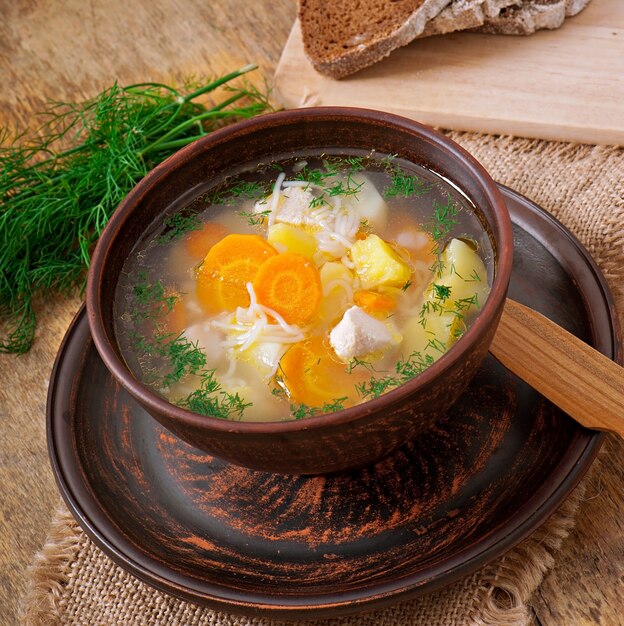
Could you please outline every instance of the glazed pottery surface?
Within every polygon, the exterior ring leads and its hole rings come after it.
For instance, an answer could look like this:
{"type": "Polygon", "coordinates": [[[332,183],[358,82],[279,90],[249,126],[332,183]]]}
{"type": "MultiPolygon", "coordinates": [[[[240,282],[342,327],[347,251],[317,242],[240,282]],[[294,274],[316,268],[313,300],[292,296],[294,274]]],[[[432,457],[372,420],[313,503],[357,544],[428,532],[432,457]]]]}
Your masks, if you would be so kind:
{"type": "Polygon", "coordinates": [[[151,415],[177,436],[197,447],[234,463],[260,470],[288,473],[327,473],[363,466],[383,457],[416,435],[430,428],[466,387],[486,354],[502,311],[511,270],[513,247],[509,217],[502,194],[483,168],[459,146],[433,129],[391,114],[360,109],[326,108],[287,111],[259,117],[219,130],[175,154],[143,179],[119,207],[100,239],[92,261],[87,292],[88,319],[95,345],[111,373],[151,415]],[[220,177],[245,163],[268,163],[308,151],[340,148],[346,154],[354,150],[393,154],[429,168],[450,181],[474,203],[489,234],[495,253],[494,279],[488,299],[464,336],[440,359],[417,377],[381,397],[335,413],[289,422],[236,422],[197,415],[171,404],[135,379],[126,366],[115,339],[113,303],[115,288],[125,259],[145,233],[155,228],[154,221],[188,202],[206,182],[220,177]]]}

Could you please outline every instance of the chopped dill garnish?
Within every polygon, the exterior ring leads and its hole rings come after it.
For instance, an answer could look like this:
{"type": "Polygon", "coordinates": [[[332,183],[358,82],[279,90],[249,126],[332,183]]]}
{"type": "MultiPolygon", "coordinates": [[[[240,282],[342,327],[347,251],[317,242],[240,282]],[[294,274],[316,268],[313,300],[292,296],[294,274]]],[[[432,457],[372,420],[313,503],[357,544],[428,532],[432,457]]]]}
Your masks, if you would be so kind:
{"type": "Polygon", "coordinates": [[[419,177],[414,175],[410,175],[400,170],[390,171],[391,181],[389,186],[384,190],[384,198],[391,198],[399,196],[408,197],[416,195],[419,196],[426,194],[432,187],[419,177]]]}
{"type": "MultiPolygon", "coordinates": [[[[451,329],[452,335],[454,339],[459,339],[466,331],[466,327],[465,323],[462,321],[458,324],[455,324],[451,329]]],[[[461,320],[461,316],[459,319],[461,320]]]]}
{"type": "Polygon", "coordinates": [[[321,410],[322,414],[336,412],[345,408],[344,403],[348,400],[347,396],[335,399],[330,402],[325,402],[321,410]]]}
{"type": "Polygon", "coordinates": [[[283,399],[287,398],[287,394],[285,390],[281,387],[273,387],[271,390],[272,395],[278,398],[282,398],[283,399]]]}
{"type": "Polygon", "coordinates": [[[451,293],[451,287],[441,284],[433,283],[433,291],[434,297],[442,302],[444,302],[450,297],[451,293]]]}
{"type": "Polygon", "coordinates": [[[271,184],[267,182],[240,181],[232,185],[207,194],[204,199],[211,204],[221,204],[225,205],[232,204],[239,200],[249,200],[258,199],[269,194],[272,188],[271,184]]]}
{"type": "Polygon", "coordinates": [[[355,368],[359,366],[370,371],[376,371],[372,363],[360,359],[354,356],[349,362],[345,371],[349,374],[351,374],[355,368]]]}
{"type": "Polygon", "coordinates": [[[201,376],[201,386],[178,403],[179,405],[199,413],[225,419],[232,413],[240,415],[250,403],[246,403],[236,394],[232,395],[222,390],[214,375],[214,370],[205,370],[207,357],[197,342],[190,341],[183,333],[167,332],[159,319],[171,311],[179,297],[175,295],[168,295],[161,281],[150,282],[146,271],[139,271],[133,291],[137,304],[131,314],[133,322],[137,326],[151,317],[156,321],[155,331],[149,339],[135,329],[130,330],[129,337],[134,343],[135,349],[146,355],[163,359],[167,373],[157,376],[152,372],[152,379],[146,382],[155,386],[168,387],[188,376],[197,375],[201,376]]]}
{"type": "Polygon", "coordinates": [[[246,218],[249,225],[253,226],[258,225],[262,225],[266,220],[270,214],[272,210],[268,209],[260,212],[256,212],[240,211],[239,214],[240,216],[246,218]]]}
{"type": "Polygon", "coordinates": [[[474,295],[468,298],[464,298],[454,301],[454,306],[456,311],[466,312],[473,307],[479,307],[478,296],[476,293],[474,295]]]}
{"type": "Polygon", "coordinates": [[[342,181],[338,181],[331,186],[325,189],[325,191],[329,197],[337,196],[338,195],[347,196],[351,195],[356,196],[358,192],[364,184],[362,183],[354,183],[350,176],[348,175],[346,187],[342,181]]]}
{"type": "Polygon", "coordinates": [[[344,196],[352,196],[356,197],[364,183],[357,183],[353,178],[353,174],[363,169],[364,157],[348,157],[332,161],[325,160],[322,168],[311,168],[306,165],[297,173],[295,180],[299,180],[309,183],[302,189],[309,190],[312,186],[320,188],[319,193],[310,202],[310,208],[317,208],[327,203],[327,197],[344,196]]]}
{"type": "Polygon", "coordinates": [[[429,269],[432,275],[440,279],[444,273],[446,266],[437,247],[436,243],[436,249],[435,253],[436,255],[436,259],[429,269]]]}
{"type": "Polygon", "coordinates": [[[395,366],[396,375],[392,374],[381,378],[373,377],[368,381],[356,384],[355,389],[362,398],[376,398],[389,390],[399,386],[415,377],[426,369],[434,362],[434,358],[430,355],[423,355],[419,352],[415,351],[409,355],[407,359],[402,359],[397,362],[395,366]]]}
{"type": "Polygon", "coordinates": [[[164,376],[163,381],[163,385],[167,387],[180,380],[185,376],[199,373],[206,363],[206,354],[199,347],[197,342],[193,343],[186,338],[183,333],[168,333],[155,336],[155,352],[169,361],[171,371],[164,376]]]}
{"type": "Polygon", "coordinates": [[[327,178],[335,177],[338,173],[338,165],[336,164],[325,161],[323,168],[311,168],[306,165],[299,171],[296,180],[299,180],[307,182],[311,185],[315,185],[320,187],[324,187],[324,183],[327,178]]]}
{"type": "Polygon", "coordinates": [[[339,411],[345,408],[344,404],[348,398],[345,397],[335,399],[330,402],[325,402],[322,407],[314,407],[304,404],[290,404],[290,410],[293,418],[297,420],[339,411]]]}
{"type": "Polygon", "coordinates": [[[153,283],[149,282],[147,272],[141,270],[137,276],[137,281],[133,288],[133,293],[138,305],[134,307],[131,313],[132,318],[135,323],[139,323],[149,318],[162,316],[172,311],[175,304],[179,299],[179,296],[175,294],[168,294],[160,279],[153,283]]]}
{"type": "Polygon", "coordinates": [[[388,390],[398,386],[402,383],[399,378],[392,376],[387,376],[383,378],[372,378],[366,382],[359,383],[355,385],[356,390],[362,398],[376,398],[380,396],[388,390]]]}
{"type": "Polygon", "coordinates": [[[153,354],[154,344],[148,341],[146,337],[140,334],[133,329],[129,334],[130,338],[134,343],[134,347],[140,352],[147,355],[153,354]]]}
{"type": "Polygon", "coordinates": [[[243,400],[238,393],[232,394],[224,391],[215,377],[215,369],[202,371],[200,387],[189,394],[184,398],[177,401],[177,405],[199,414],[222,419],[227,419],[236,414],[240,419],[245,409],[253,405],[243,400]]]}
{"type": "Polygon", "coordinates": [[[156,243],[163,244],[172,241],[193,230],[197,230],[201,228],[201,223],[197,214],[184,215],[181,213],[176,213],[164,219],[163,224],[165,231],[156,238],[156,243]]]}
{"type": "Polygon", "coordinates": [[[427,316],[432,313],[436,313],[441,316],[444,311],[444,308],[439,302],[430,300],[426,300],[423,304],[419,313],[419,323],[423,328],[427,328],[426,327],[427,316]]]}
{"type": "Polygon", "coordinates": [[[408,288],[412,285],[412,281],[410,280],[409,280],[401,287],[402,291],[407,291],[408,288]]]}
{"type": "Polygon", "coordinates": [[[463,276],[458,272],[454,263],[451,264],[450,272],[453,274],[454,274],[460,278],[460,279],[465,280],[463,276]]]}
{"type": "Polygon", "coordinates": [[[292,417],[296,420],[304,419],[318,414],[318,408],[309,406],[304,404],[290,404],[290,410],[292,417]]]}
{"type": "Polygon", "coordinates": [[[309,204],[309,207],[313,209],[318,208],[324,205],[325,203],[325,194],[321,194],[320,196],[317,196],[312,199],[309,204]]]}
{"type": "Polygon", "coordinates": [[[438,244],[442,243],[451,231],[454,226],[458,223],[457,216],[459,210],[457,206],[453,201],[450,195],[447,192],[447,202],[443,205],[436,200],[433,204],[433,216],[430,225],[431,233],[434,240],[438,244]]]}
{"type": "Polygon", "coordinates": [[[404,382],[416,376],[433,364],[434,358],[429,354],[422,356],[421,352],[415,351],[405,360],[397,362],[396,369],[397,373],[401,376],[404,382]]]}
{"type": "Polygon", "coordinates": [[[470,275],[469,279],[465,279],[467,283],[468,282],[481,282],[481,278],[477,272],[474,268],[470,275]]]}
{"type": "Polygon", "coordinates": [[[446,352],[446,344],[438,339],[436,338],[432,338],[426,343],[425,349],[430,347],[435,350],[443,354],[446,352]]]}
{"type": "Polygon", "coordinates": [[[365,161],[364,157],[347,157],[343,159],[344,162],[349,168],[350,173],[358,172],[365,168],[364,161],[365,161]]]}

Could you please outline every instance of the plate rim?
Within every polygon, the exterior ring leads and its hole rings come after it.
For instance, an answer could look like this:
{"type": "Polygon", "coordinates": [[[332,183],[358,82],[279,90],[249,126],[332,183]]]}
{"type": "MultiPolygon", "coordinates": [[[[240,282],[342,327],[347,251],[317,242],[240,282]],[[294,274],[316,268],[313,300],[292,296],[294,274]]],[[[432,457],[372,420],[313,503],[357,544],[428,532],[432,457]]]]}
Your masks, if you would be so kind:
{"type": "MultiPolygon", "coordinates": [[[[144,553],[141,559],[133,558],[117,544],[106,530],[99,527],[89,509],[99,509],[99,501],[91,494],[93,501],[84,506],[76,492],[76,481],[64,471],[61,459],[64,455],[57,444],[54,420],[59,419],[54,409],[63,357],[75,334],[86,321],[85,307],[83,303],[72,321],[60,345],[50,377],[46,409],[46,424],[49,458],[56,481],[64,501],[79,525],[96,545],[118,565],[152,587],[175,597],[214,609],[256,616],[290,619],[338,616],[376,609],[443,588],[505,553],[529,535],[559,507],[586,473],[599,451],[605,437],[604,433],[594,432],[580,451],[572,467],[554,488],[546,490],[549,480],[544,481],[523,507],[533,503],[526,515],[501,536],[498,528],[487,537],[453,554],[453,560],[429,566],[425,580],[421,573],[366,585],[339,594],[340,600],[331,601],[332,593],[319,593],[297,596],[280,596],[238,591],[226,593],[227,587],[205,582],[192,587],[177,580],[196,580],[171,570],[174,578],[161,575],[162,565],[144,553]],[[149,561],[156,567],[145,566],[149,561]]],[[[504,185],[498,184],[506,200],[511,199],[521,208],[564,235],[583,260],[583,265],[590,269],[605,306],[605,315],[609,323],[612,354],[607,356],[622,364],[621,331],[614,304],[606,279],[585,247],[560,221],[527,197],[504,185]]],[[[81,351],[84,357],[88,346],[86,342],[81,351]]],[[[97,514],[107,517],[106,512],[100,508],[97,514]]],[[[120,532],[122,543],[129,543],[120,532]]],[[[560,263],[560,258],[548,248],[560,263]]],[[[534,232],[529,233],[540,241],[534,232]]]]}

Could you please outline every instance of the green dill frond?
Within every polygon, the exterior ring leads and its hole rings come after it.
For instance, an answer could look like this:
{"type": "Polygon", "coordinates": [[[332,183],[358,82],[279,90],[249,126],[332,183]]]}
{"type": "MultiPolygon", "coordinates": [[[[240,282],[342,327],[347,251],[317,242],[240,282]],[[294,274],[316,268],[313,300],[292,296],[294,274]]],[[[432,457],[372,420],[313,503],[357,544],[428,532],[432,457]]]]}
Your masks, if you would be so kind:
{"type": "MultiPolygon", "coordinates": [[[[389,375],[382,377],[373,377],[369,380],[355,385],[357,393],[364,399],[370,399],[379,397],[386,392],[399,386],[407,382],[422,372],[434,363],[435,359],[429,354],[423,355],[416,351],[409,355],[407,359],[402,359],[397,362],[395,366],[396,375],[389,375]]],[[[430,343],[436,346],[436,349],[443,348],[443,343],[433,339],[430,343]]]]}
{"type": "Polygon", "coordinates": [[[458,222],[457,216],[459,211],[457,204],[453,200],[451,196],[447,193],[446,203],[442,204],[436,200],[433,204],[433,216],[430,225],[431,234],[436,243],[441,244],[449,234],[458,222]]]}
{"type": "Polygon", "coordinates": [[[163,244],[177,239],[191,231],[201,229],[201,221],[196,213],[186,214],[178,213],[174,213],[163,220],[164,231],[156,239],[156,243],[163,244]]]}
{"type": "Polygon", "coordinates": [[[391,181],[384,191],[384,198],[391,198],[399,196],[405,197],[421,196],[427,193],[432,187],[419,177],[414,175],[410,175],[401,170],[390,171],[391,181]]]}
{"type": "Polygon", "coordinates": [[[247,220],[247,223],[252,226],[260,225],[264,224],[271,212],[270,208],[260,212],[256,212],[240,211],[239,215],[247,220]]]}
{"type": "Polygon", "coordinates": [[[246,408],[251,407],[252,403],[244,401],[238,393],[232,394],[224,391],[215,376],[215,370],[205,370],[202,374],[200,387],[177,402],[178,406],[188,409],[196,413],[220,419],[230,419],[234,416],[241,418],[246,408]]]}
{"type": "Polygon", "coordinates": [[[450,297],[451,293],[451,287],[441,284],[433,283],[432,288],[433,286],[433,291],[434,297],[442,302],[444,302],[450,297]]]}
{"type": "Polygon", "coordinates": [[[177,335],[170,333],[156,336],[157,354],[167,359],[170,370],[163,378],[163,385],[169,387],[174,383],[180,381],[184,376],[197,374],[206,364],[206,354],[199,348],[197,343],[190,342],[181,332],[177,335]]]}
{"type": "Polygon", "coordinates": [[[125,87],[115,84],[89,100],[75,103],[53,102],[38,116],[39,126],[31,133],[0,130],[0,351],[21,353],[28,350],[33,340],[36,321],[31,301],[35,292],[50,290],[62,292],[83,286],[92,251],[111,214],[131,189],[152,169],[179,148],[227,123],[253,116],[270,109],[266,95],[248,86],[231,87],[229,83],[255,67],[246,67],[210,82],[189,84],[184,90],[156,83],[143,83],[125,87]],[[226,99],[216,106],[200,104],[195,99],[222,86],[228,91],[226,99]]]}

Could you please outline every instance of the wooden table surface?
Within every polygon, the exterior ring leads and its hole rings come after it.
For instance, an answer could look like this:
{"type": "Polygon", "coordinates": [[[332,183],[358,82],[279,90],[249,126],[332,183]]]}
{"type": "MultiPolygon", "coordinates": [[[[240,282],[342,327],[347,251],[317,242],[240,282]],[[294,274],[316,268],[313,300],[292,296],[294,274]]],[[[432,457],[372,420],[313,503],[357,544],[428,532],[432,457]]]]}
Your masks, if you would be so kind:
{"type": "MultiPolygon", "coordinates": [[[[175,81],[191,75],[217,75],[252,62],[260,65],[260,77],[271,78],[295,16],[294,0],[259,0],[253,3],[242,0],[134,0],[0,0],[0,123],[28,124],[33,113],[49,99],[74,100],[93,95],[116,80],[123,84],[146,81],[175,81]]],[[[59,497],[48,463],[45,434],[45,401],[51,366],[64,332],[80,304],[79,296],[41,298],[37,303],[39,324],[35,346],[25,356],[0,355],[0,625],[16,623],[17,604],[25,588],[28,564],[45,539],[48,524],[59,497]]],[[[557,558],[556,566],[533,597],[534,624],[553,626],[588,624],[624,624],[624,559],[622,514],[624,507],[623,445],[611,437],[595,466],[576,525],[557,558]]]]}

